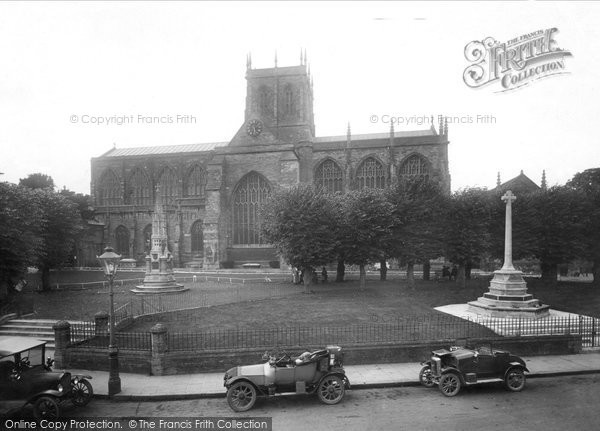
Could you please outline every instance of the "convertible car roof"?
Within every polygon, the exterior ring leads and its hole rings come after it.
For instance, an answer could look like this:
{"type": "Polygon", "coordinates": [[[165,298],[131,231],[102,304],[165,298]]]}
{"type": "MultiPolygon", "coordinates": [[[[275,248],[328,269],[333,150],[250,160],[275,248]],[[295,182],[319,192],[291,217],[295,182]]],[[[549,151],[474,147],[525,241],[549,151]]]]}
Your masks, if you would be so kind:
{"type": "Polygon", "coordinates": [[[16,353],[29,350],[42,345],[46,345],[46,341],[39,340],[31,337],[5,336],[0,336],[0,357],[10,356],[16,353]]]}

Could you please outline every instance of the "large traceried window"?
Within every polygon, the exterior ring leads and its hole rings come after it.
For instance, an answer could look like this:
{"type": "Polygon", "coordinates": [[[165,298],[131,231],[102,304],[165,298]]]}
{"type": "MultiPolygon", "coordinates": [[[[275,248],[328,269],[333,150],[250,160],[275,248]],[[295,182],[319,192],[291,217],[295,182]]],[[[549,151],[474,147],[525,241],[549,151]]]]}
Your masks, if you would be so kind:
{"type": "Polygon", "coordinates": [[[116,249],[116,253],[122,255],[122,257],[129,257],[129,241],[130,237],[129,230],[125,226],[121,225],[116,228],[115,233],[116,249]]]}
{"type": "Polygon", "coordinates": [[[198,165],[194,165],[189,171],[185,179],[184,192],[186,197],[200,197],[204,196],[206,183],[206,174],[203,168],[198,165]]]}
{"type": "Polygon", "coordinates": [[[314,179],[314,183],[317,187],[321,187],[326,191],[330,193],[339,192],[343,191],[343,172],[336,162],[328,158],[319,164],[315,172],[314,179]]]}
{"type": "Polygon", "coordinates": [[[358,168],[356,177],[358,189],[373,188],[385,188],[386,181],[385,180],[385,172],[382,163],[372,157],[369,157],[364,160],[358,168]]]}
{"type": "Polygon", "coordinates": [[[203,256],[203,235],[202,220],[196,220],[192,225],[190,230],[191,236],[191,252],[194,257],[199,256],[203,256]]]}
{"type": "Polygon", "coordinates": [[[162,173],[159,179],[160,191],[161,196],[163,204],[173,204],[175,200],[178,196],[178,182],[177,177],[173,171],[173,170],[169,168],[165,168],[162,173]]]}
{"type": "Polygon", "coordinates": [[[101,177],[97,189],[98,206],[114,206],[123,204],[120,181],[114,172],[110,170],[106,170],[101,177]]]}
{"type": "Polygon", "coordinates": [[[251,172],[242,178],[237,185],[233,193],[233,245],[254,245],[266,243],[261,234],[261,227],[262,221],[260,217],[260,208],[270,195],[271,187],[263,176],[255,172],[251,172]]]}
{"type": "Polygon", "coordinates": [[[152,191],[150,181],[148,177],[143,170],[138,168],[134,172],[131,176],[128,184],[127,203],[134,205],[152,205],[152,191]]]}
{"type": "Polygon", "coordinates": [[[414,154],[404,161],[400,168],[400,174],[402,177],[425,176],[429,176],[429,164],[425,158],[417,154],[414,154]]]}

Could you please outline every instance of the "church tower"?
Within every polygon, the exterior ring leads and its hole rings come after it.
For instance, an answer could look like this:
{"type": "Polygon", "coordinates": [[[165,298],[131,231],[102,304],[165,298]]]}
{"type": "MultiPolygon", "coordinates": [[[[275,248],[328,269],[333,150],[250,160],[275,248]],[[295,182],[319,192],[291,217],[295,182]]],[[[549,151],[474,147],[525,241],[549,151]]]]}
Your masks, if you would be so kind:
{"type": "Polygon", "coordinates": [[[312,141],[315,135],[313,107],[313,87],[309,69],[306,63],[305,53],[301,54],[301,64],[296,66],[278,67],[276,61],[274,68],[254,69],[248,56],[246,73],[247,87],[244,127],[238,131],[230,146],[264,145],[282,143],[295,143],[303,141],[312,141]]]}

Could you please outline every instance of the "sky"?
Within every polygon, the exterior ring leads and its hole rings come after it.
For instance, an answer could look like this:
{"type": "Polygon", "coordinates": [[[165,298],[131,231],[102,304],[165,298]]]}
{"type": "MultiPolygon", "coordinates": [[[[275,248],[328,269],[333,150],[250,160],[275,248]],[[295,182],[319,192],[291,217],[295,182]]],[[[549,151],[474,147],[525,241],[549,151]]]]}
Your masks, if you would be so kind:
{"type": "Polygon", "coordinates": [[[517,2],[499,3],[457,2],[331,2],[240,2],[131,2],[51,2],[0,3],[0,181],[16,182],[36,171],[52,176],[57,186],[83,193],[90,193],[90,160],[113,148],[229,141],[244,121],[246,55],[251,52],[253,68],[273,67],[276,52],[279,66],[299,65],[301,50],[305,48],[314,82],[314,109],[317,136],[344,135],[349,122],[353,134],[388,132],[393,118],[396,131],[429,128],[429,116],[449,115],[449,166],[453,190],[469,187],[495,187],[498,171],[503,182],[519,174],[521,170],[539,185],[545,169],[548,185],[563,184],[579,171],[599,166],[600,92],[598,80],[600,63],[600,3],[587,2],[517,2]],[[573,54],[562,58],[562,73],[530,81],[528,85],[505,92],[499,80],[475,89],[466,85],[463,74],[472,63],[464,56],[467,44],[491,37],[503,44],[553,27],[553,46],[573,54]],[[172,122],[145,121],[146,117],[172,118],[172,122]]]}

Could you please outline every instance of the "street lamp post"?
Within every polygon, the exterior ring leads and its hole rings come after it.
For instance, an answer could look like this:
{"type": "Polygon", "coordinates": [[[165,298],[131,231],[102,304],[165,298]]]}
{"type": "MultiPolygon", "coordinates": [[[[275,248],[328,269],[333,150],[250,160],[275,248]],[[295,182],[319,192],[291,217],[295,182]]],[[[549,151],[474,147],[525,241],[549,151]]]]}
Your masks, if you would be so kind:
{"type": "Polygon", "coordinates": [[[102,263],[104,272],[109,282],[110,313],[109,316],[109,347],[108,351],[109,361],[108,395],[111,396],[121,392],[121,381],[119,375],[118,350],[115,341],[114,312],[114,303],[113,280],[120,262],[121,256],[115,253],[110,245],[105,248],[103,255],[97,257],[102,263]]]}

